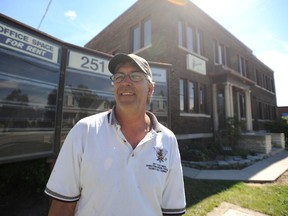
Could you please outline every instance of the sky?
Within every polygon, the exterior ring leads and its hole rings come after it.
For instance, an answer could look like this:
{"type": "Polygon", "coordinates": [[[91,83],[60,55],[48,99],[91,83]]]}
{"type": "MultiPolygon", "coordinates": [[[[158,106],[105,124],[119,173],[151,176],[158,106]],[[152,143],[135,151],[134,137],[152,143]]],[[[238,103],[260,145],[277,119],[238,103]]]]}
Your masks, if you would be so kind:
{"type": "MultiPolygon", "coordinates": [[[[190,0],[237,38],[252,50],[255,56],[274,71],[277,101],[277,106],[288,106],[288,97],[287,93],[288,77],[288,28],[287,24],[288,18],[288,0],[282,0],[190,0]]],[[[96,35],[137,1],[138,0],[68,0],[0,0],[0,13],[41,31],[63,41],[80,46],[83,46],[96,35]]]]}

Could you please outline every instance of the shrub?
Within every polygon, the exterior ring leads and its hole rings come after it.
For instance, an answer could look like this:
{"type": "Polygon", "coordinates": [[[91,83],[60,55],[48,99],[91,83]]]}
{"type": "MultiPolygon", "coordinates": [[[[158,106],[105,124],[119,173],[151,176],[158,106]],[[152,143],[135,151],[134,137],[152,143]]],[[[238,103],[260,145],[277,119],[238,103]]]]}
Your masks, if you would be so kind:
{"type": "Polygon", "coordinates": [[[288,117],[282,117],[282,119],[270,122],[267,122],[265,125],[265,130],[266,130],[273,133],[284,133],[286,141],[286,148],[288,145],[288,117]]]}
{"type": "Polygon", "coordinates": [[[46,161],[46,159],[38,159],[36,160],[24,161],[7,164],[0,165],[0,194],[5,194],[12,191],[19,193],[26,191],[30,191],[31,193],[38,192],[43,192],[49,176],[50,172],[49,164],[46,161]]]}

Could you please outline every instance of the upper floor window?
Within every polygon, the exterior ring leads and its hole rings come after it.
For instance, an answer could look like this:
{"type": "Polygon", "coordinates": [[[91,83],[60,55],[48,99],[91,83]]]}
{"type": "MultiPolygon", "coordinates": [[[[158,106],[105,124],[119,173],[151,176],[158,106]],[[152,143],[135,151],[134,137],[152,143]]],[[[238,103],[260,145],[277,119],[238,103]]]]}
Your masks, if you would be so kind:
{"type": "Polygon", "coordinates": [[[219,64],[227,65],[226,48],[223,44],[216,41],[214,43],[214,63],[219,64]]]}
{"type": "Polygon", "coordinates": [[[184,39],[183,36],[184,29],[183,31],[184,26],[183,28],[183,22],[182,21],[178,21],[178,45],[181,47],[185,46],[183,44],[184,39]]]}
{"type": "Polygon", "coordinates": [[[151,29],[151,20],[146,20],[143,25],[144,25],[143,40],[143,46],[145,47],[151,44],[151,34],[152,36],[151,29]]]}
{"type": "Polygon", "coordinates": [[[271,83],[271,91],[275,93],[275,90],[274,81],[271,77],[270,81],[271,83]]]}
{"type": "Polygon", "coordinates": [[[260,86],[265,89],[271,92],[275,93],[275,89],[273,75],[271,76],[273,77],[266,75],[260,71],[261,70],[256,69],[256,82],[258,86],[260,86]]]}
{"type": "Polygon", "coordinates": [[[196,51],[198,54],[202,54],[202,50],[201,52],[202,48],[202,39],[203,35],[202,37],[202,32],[198,30],[196,33],[196,51]]]}
{"type": "Polygon", "coordinates": [[[194,43],[193,32],[193,28],[191,26],[187,26],[187,49],[191,52],[195,51],[194,50],[194,48],[193,41],[194,43]]]}
{"type": "Polygon", "coordinates": [[[202,41],[203,35],[201,31],[193,26],[183,21],[179,20],[178,23],[178,45],[187,49],[188,51],[196,53],[200,55],[202,55],[202,41]]]}
{"type": "Polygon", "coordinates": [[[256,69],[256,81],[257,85],[261,86],[262,84],[260,71],[256,69]]]}
{"type": "Polygon", "coordinates": [[[142,22],[133,27],[132,28],[132,52],[134,52],[151,44],[151,37],[152,33],[151,28],[151,20],[147,19],[149,20],[145,20],[142,22]]]}
{"type": "Polygon", "coordinates": [[[247,77],[247,60],[240,56],[238,58],[239,71],[242,76],[247,77]]]}

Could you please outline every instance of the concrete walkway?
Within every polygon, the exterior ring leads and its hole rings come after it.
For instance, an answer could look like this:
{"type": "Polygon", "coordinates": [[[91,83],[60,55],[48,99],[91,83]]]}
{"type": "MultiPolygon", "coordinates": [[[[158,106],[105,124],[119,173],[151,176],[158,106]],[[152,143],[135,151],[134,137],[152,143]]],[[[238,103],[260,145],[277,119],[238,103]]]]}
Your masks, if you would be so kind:
{"type": "Polygon", "coordinates": [[[226,202],[222,202],[220,206],[214,209],[214,210],[207,214],[207,216],[268,216],[268,215],[245,208],[240,207],[236,205],[231,204],[226,202]]]}
{"type": "Polygon", "coordinates": [[[238,170],[201,170],[187,167],[183,167],[184,176],[192,179],[205,180],[228,180],[250,182],[272,182],[278,179],[288,168],[288,151],[284,150],[280,152],[261,161],[257,162],[252,165],[242,169],[238,170]]]}
{"type": "MultiPolygon", "coordinates": [[[[261,161],[257,162],[252,165],[240,170],[200,170],[192,168],[184,167],[183,166],[184,176],[194,179],[203,180],[228,180],[250,182],[272,182],[277,180],[288,168],[288,151],[284,150],[272,156],[261,161]]],[[[216,208],[206,215],[209,216],[269,216],[264,214],[248,209],[235,205],[229,203],[223,202],[216,208]]]]}

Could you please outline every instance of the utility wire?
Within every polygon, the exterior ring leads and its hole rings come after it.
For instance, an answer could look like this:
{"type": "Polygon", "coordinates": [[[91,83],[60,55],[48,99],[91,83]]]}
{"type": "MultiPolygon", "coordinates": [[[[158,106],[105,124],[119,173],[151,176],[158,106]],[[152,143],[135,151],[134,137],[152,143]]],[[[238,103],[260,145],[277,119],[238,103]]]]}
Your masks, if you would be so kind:
{"type": "Polygon", "coordinates": [[[39,30],[42,23],[49,9],[50,3],[51,5],[52,0],[50,0],[46,8],[46,10],[42,17],[42,18],[39,24],[37,29],[39,30]]]}

